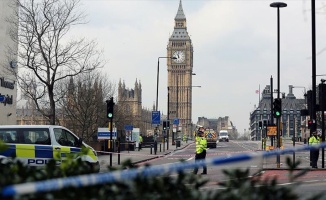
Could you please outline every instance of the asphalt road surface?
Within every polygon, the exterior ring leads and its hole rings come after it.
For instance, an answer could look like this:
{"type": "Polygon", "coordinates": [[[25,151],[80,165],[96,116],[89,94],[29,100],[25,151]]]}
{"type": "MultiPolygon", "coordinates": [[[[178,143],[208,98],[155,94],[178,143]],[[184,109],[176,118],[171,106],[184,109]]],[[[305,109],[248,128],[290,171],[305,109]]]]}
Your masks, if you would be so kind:
{"type": "MultiPolygon", "coordinates": [[[[313,171],[308,175],[301,178],[299,185],[289,182],[288,176],[283,174],[289,173],[288,172],[285,167],[284,159],[281,160],[281,165],[283,169],[272,169],[277,167],[276,157],[273,157],[265,159],[258,157],[257,158],[246,162],[239,162],[226,164],[215,166],[208,166],[208,175],[198,175],[199,176],[205,176],[209,181],[202,190],[211,190],[224,189],[216,185],[219,182],[227,180],[227,178],[222,171],[225,169],[249,169],[251,175],[255,175],[261,172],[263,168],[268,168],[269,171],[262,175],[263,178],[279,174],[281,178],[279,184],[280,186],[289,187],[293,187],[302,200],[312,195],[320,192],[324,193],[326,186],[326,171],[313,171]]],[[[256,153],[261,153],[261,148],[259,143],[250,141],[240,141],[230,140],[230,142],[220,142],[217,144],[217,148],[208,149],[206,158],[215,157],[224,158],[228,158],[238,154],[249,153],[258,154],[256,153]]],[[[144,162],[139,164],[140,166],[145,164],[156,165],[179,162],[182,160],[187,161],[194,160],[195,145],[193,142],[192,144],[183,149],[162,157],[144,162]]],[[[286,155],[286,157],[295,158],[296,161],[300,160],[303,164],[303,168],[308,167],[309,169],[309,152],[298,152],[295,154],[286,155]]],[[[192,173],[192,170],[188,170],[189,173],[192,173]]],[[[288,148],[293,146],[288,144],[288,148]]],[[[203,171],[199,169],[199,174],[203,171]]],[[[282,158],[286,158],[283,154],[282,158]]]]}
{"type": "MultiPolygon", "coordinates": [[[[230,157],[234,155],[246,153],[256,153],[259,149],[257,142],[245,141],[234,141],[230,140],[230,142],[220,142],[217,144],[217,148],[208,149],[206,158],[215,157],[220,157],[221,159],[230,157]]],[[[255,159],[247,162],[239,162],[221,165],[213,166],[207,166],[208,170],[207,171],[210,182],[215,183],[220,181],[224,181],[226,178],[222,171],[225,169],[232,169],[238,168],[245,169],[249,168],[252,175],[253,174],[258,173],[262,167],[262,159],[255,159]]],[[[190,161],[194,160],[195,156],[195,144],[193,143],[188,146],[182,150],[176,151],[166,156],[151,160],[139,164],[139,166],[147,164],[152,165],[160,165],[170,163],[180,162],[181,160],[186,161],[190,161]]],[[[199,169],[198,175],[202,172],[202,169],[199,169]]],[[[193,170],[188,170],[189,174],[193,170]]],[[[213,183],[209,185],[214,185],[213,183]]]]}

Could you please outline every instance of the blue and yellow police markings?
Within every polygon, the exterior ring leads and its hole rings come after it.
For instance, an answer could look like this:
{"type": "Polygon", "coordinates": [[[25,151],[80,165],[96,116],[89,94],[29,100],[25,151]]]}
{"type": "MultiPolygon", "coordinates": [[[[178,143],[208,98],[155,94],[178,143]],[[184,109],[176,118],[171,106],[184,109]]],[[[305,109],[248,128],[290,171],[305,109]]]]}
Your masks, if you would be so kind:
{"type": "MultiPolygon", "coordinates": [[[[87,156],[88,156],[94,161],[96,161],[98,159],[97,156],[98,155],[95,155],[93,151],[90,149],[88,149],[87,156]]],[[[72,147],[71,146],[70,151],[76,153],[81,152],[81,148],[78,148],[72,147]]]]}
{"type": "MultiPolygon", "coordinates": [[[[76,154],[80,152],[81,152],[81,148],[63,146],[41,145],[27,144],[8,144],[8,148],[4,151],[0,152],[0,156],[1,155],[8,157],[15,157],[25,163],[32,166],[41,166],[47,164],[49,160],[53,159],[57,160],[59,165],[62,160],[67,158],[69,154],[76,154]]],[[[91,159],[91,160],[96,162],[98,158],[97,157],[93,151],[89,150],[88,150],[87,154],[91,159]]]]}
{"type": "Polygon", "coordinates": [[[16,157],[16,145],[10,144],[6,144],[8,145],[8,149],[4,150],[6,151],[0,152],[0,156],[1,155],[8,157],[16,157]]]}
{"type": "Polygon", "coordinates": [[[47,160],[53,159],[53,153],[52,148],[51,146],[41,145],[21,144],[9,144],[8,146],[9,148],[0,154],[9,157],[16,157],[23,162],[29,165],[36,166],[44,165],[49,161],[47,160]]]}
{"type": "Polygon", "coordinates": [[[72,147],[71,149],[71,147],[63,146],[53,146],[53,155],[56,160],[60,160],[62,158],[66,158],[68,154],[72,153],[71,152],[72,147]]]}

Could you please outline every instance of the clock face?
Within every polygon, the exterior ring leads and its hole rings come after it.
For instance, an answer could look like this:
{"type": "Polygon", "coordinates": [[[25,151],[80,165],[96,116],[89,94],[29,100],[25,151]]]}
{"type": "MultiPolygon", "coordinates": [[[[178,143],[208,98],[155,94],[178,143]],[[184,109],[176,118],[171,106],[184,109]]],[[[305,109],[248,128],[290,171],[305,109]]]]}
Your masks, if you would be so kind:
{"type": "Polygon", "coordinates": [[[173,62],[180,63],[181,63],[185,61],[185,53],[182,51],[176,51],[173,53],[173,57],[177,58],[173,60],[175,61],[173,62]]]}

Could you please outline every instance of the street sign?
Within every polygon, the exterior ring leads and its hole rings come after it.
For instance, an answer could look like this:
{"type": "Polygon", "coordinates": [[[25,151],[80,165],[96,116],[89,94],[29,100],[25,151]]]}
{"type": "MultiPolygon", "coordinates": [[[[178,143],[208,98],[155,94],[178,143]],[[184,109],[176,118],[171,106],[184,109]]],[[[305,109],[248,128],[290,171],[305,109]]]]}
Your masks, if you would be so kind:
{"type": "Polygon", "coordinates": [[[179,123],[179,118],[175,118],[173,121],[173,124],[178,125],[179,123]]]}
{"type": "MultiPolygon", "coordinates": [[[[111,133],[109,129],[107,128],[98,128],[98,140],[107,139],[111,139],[111,133]]],[[[116,128],[113,128],[112,140],[113,139],[117,139],[117,132],[116,128]]]]}
{"type": "Polygon", "coordinates": [[[131,125],[125,125],[124,129],[125,127],[125,130],[131,130],[129,131],[133,130],[133,126],[131,125]]]}
{"type": "Polygon", "coordinates": [[[267,136],[276,136],[277,134],[277,126],[267,126],[267,136]]]}
{"type": "Polygon", "coordinates": [[[160,124],[160,111],[152,111],[152,124],[160,124]]]}
{"type": "Polygon", "coordinates": [[[0,102],[5,102],[6,98],[4,95],[0,95],[0,102]]]}

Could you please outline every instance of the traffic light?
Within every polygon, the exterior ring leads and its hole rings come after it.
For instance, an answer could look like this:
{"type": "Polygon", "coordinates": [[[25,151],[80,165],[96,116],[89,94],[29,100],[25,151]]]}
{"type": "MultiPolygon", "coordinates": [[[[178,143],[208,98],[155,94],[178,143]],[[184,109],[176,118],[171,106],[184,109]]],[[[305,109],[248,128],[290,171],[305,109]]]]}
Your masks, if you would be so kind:
{"type": "Polygon", "coordinates": [[[274,98],[273,107],[273,116],[276,118],[280,118],[282,114],[282,102],[280,98],[276,98],[275,100],[274,98]]]}
{"type": "Polygon", "coordinates": [[[315,120],[308,120],[308,129],[310,129],[314,128],[315,124],[315,120]]]}
{"type": "Polygon", "coordinates": [[[108,100],[106,101],[107,105],[107,118],[111,119],[113,118],[114,110],[114,106],[115,104],[113,100],[113,97],[111,97],[110,100],[108,100]]]}
{"type": "Polygon", "coordinates": [[[262,121],[259,121],[259,129],[262,129],[262,121]]]}
{"type": "Polygon", "coordinates": [[[310,129],[312,125],[312,120],[308,120],[308,129],[310,129]]]}
{"type": "Polygon", "coordinates": [[[263,123],[263,128],[266,129],[267,127],[267,120],[264,120],[263,123]]]}
{"type": "Polygon", "coordinates": [[[166,124],[167,129],[170,129],[170,121],[166,121],[167,125],[166,124]]]}
{"type": "Polygon", "coordinates": [[[167,121],[163,121],[163,130],[166,130],[167,128],[167,121]]]}

